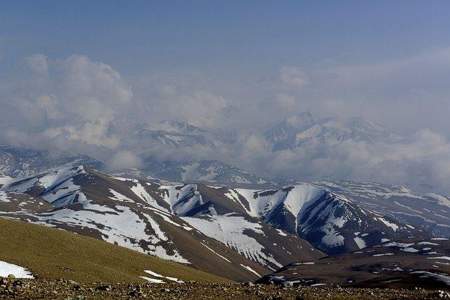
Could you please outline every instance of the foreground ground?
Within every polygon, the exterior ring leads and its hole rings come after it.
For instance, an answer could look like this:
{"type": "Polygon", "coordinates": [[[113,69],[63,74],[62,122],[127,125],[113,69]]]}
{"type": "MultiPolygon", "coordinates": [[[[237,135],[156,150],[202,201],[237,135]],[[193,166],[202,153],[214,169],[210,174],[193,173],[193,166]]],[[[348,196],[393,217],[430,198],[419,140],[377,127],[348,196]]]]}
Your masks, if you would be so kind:
{"type": "Polygon", "coordinates": [[[61,280],[28,280],[0,279],[0,299],[109,299],[129,299],[136,298],[159,299],[363,299],[367,300],[372,299],[450,299],[450,291],[415,289],[411,290],[399,289],[368,289],[346,288],[308,287],[287,287],[272,285],[201,283],[192,282],[181,284],[117,284],[111,285],[102,283],[90,284],[79,284],[73,281],[61,280]]]}

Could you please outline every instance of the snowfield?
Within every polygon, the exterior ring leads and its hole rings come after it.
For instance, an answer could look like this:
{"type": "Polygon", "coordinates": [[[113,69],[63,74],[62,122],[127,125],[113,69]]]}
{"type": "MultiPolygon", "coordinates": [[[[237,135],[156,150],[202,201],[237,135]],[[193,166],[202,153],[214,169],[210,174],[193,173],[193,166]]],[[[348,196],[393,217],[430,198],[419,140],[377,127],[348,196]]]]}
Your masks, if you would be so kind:
{"type": "Polygon", "coordinates": [[[11,181],[14,179],[8,176],[4,176],[0,174],[0,186],[6,185],[7,184],[11,181]]]}
{"type": "Polygon", "coordinates": [[[259,243],[256,239],[246,234],[250,231],[254,234],[259,235],[264,235],[260,225],[256,223],[252,223],[239,216],[226,215],[224,216],[214,216],[206,218],[183,217],[182,219],[204,234],[221,242],[248,258],[258,262],[264,265],[272,264],[278,267],[282,267],[282,265],[273,258],[270,254],[266,254],[264,250],[264,246],[259,243]]]}

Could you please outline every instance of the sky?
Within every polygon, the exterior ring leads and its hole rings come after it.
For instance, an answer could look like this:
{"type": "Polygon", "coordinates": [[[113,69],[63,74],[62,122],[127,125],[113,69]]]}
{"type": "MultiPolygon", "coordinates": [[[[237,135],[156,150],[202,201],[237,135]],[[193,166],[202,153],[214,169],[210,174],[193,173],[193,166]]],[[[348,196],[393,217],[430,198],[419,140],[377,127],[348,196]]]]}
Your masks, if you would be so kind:
{"type": "MultiPolygon", "coordinates": [[[[294,67],[313,74],[321,91],[327,85],[325,72],[333,73],[335,68],[358,67],[375,68],[425,56],[431,58],[441,51],[447,51],[450,44],[448,9],[450,5],[447,1],[378,1],[374,3],[366,1],[150,1],[12,1],[3,4],[0,13],[0,44],[1,70],[8,75],[22,68],[23,59],[34,54],[42,54],[53,60],[64,59],[72,55],[83,55],[96,62],[102,62],[112,67],[133,85],[149,85],[145,80],[195,80],[200,89],[206,86],[230,98],[263,98],[264,94],[258,95],[257,91],[266,88],[283,67],[294,67]]],[[[386,91],[392,86],[376,87],[373,102],[384,97],[384,101],[397,101],[397,91],[386,91]],[[390,95],[379,95],[386,92],[390,95]]],[[[362,98],[360,94],[341,88],[340,95],[349,98],[362,98]]],[[[388,120],[377,120],[394,126],[399,126],[392,115],[388,120]]],[[[415,86],[403,87],[399,85],[397,89],[406,94],[415,86]]],[[[433,122],[432,128],[447,127],[439,122],[433,122]]],[[[413,78],[433,82],[434,78],[413,78]]],[[[418,85],[416,93],[425,92],[418,85]]],[[[415,72],[420,72],[422,66],[417,66],[415,72]]],[[[406,73],[410,76],[409,70],[399,70],[406,73]]],[[[430,74],[436,77],[441,74],[430,74]]]]}
{"type": "Polygon", "coordinates": [[[66,57],[74,53],[84,55],[111,65],[127,75],[140,75],[152,70],[162,71],[197,70],[213,72],[223,68],[228,72],[243,71],[256,74],[286,65],[312,66],[331,63],[366,63],[397,59],[418,54],[438,48],[446,48],[450,42],[448,10],[450,4],[445,1],[378,1],[374,3],[368,1],[214,1],[43,1],[10,1],[2,4],[0,16],[3,56],[12,60],[42,52],[53,58],[66,57]]]}
{"type": "MultiPolygon", "coordinates": [[[[100,157],[111,151],[120,151],[132,126],[169,119],[183,120],[204,128],[215,130],[231,130],[247,134],[253,134],[295,114],[310,110],[314,115],[344,117],[359,116],[378,123],[413,140],[406,147],[403,143],[388,151],[398,154],[402,172],[404,178],[412,164],[420,168],[435,166],[428,171],[439,174],[439,184],[444,186],[446,177],[450,172],[450,156],[448,142],[450,135],[450,12],[450,2],[444,1],[142,1],[12,1],[4,2],[0,11],[0,139],[3,143],[34,145],[41,147],[66,147],[100,157]],[[418,154],[412,159],[406,152],[418,154]]],[[[342,167],[332,167],[343,157],[336,157],[328,167],[339,171],[342,167]]],[[[275,164],[282,159],[260,154],[275,164]]],[[[345,169],[352,168],[356,161],[350,159],[345,169]]],[[[310,173],[322,174],[321,169],[312,168],[310,173]]],[[[249,153],[241,155],[243,160],[249,161],[249,153]]],[[[377,161],[386,162],[386,157],[377,157],[377,161]]],[[[377,154],[368,152],[366,160],[377,154]]],[[[304,162],[296,156],[295,163],[304,162]]],[[[361,176],[359,171],[350,176],[361,176]]],[[[274,165],[272,169],[284,170],[274,165]]]]}

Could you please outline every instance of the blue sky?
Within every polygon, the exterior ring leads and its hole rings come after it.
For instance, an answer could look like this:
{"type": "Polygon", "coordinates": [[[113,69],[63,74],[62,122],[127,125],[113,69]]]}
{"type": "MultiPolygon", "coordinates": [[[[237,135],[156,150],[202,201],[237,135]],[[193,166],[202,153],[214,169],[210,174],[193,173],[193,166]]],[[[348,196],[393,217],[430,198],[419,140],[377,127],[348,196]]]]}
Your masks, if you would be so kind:
{"type": "Polygon", "coordinates": [[[9,1],[3,2],[0,12],[0,33],[2,54],[11,62],[18,58],[36,53],[42,53],[55,58],[65,57],[74,53],[86,55],[93,59],[107,63],[127,74],[141,74],[151,70],[170,70],[196,69],[212,71],[221,68],[230,72],[237,69],[243,72],[263,72],[284,65],[310,65],[371,62],[411,55],[450,45],[449,1],[9,1]]]}

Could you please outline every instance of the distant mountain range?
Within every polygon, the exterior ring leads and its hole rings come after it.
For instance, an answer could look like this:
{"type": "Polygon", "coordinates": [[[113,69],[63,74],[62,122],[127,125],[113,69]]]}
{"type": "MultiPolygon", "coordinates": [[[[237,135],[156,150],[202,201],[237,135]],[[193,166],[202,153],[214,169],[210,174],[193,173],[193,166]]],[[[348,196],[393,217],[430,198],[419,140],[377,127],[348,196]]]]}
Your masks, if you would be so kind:
{"type": "MultiPolygon", "coordinates": [[[[10,176],[32,175],[49,168],[79,159],[81,164],[89,164],[100,170],[105,170],[130,176],[145,176],[173,181],[194,182],[204,182],[240,185],[280,184],[302,179],[300,173],[287,176],[271,174],[269,169],[263,176],[242,168],[241,159],[228,157],[225,161],[221,155],[224,148],[230,150],[238,148],[245,136],[240,139],[234,134],[203,129],[181,121],[165,121],[155,124],[143,124],[131,130],[128,138],[124,143],[124,148],[135,154],[141,163],[135,169],[108,170],[104,163],[84,155],[50,152],[7,146],[0,146],[0,173],[10,176]]],[[[300,149],[309,155],[309,157],[326,159],[335,151],[335,147],[345,142],[360,142],[371,143],[380,142],[389,143],[403,139],[380,126],[360,118],[341,119],[333,118],[316,118],[310,113],[303,113],[283,120],[264,131],[255,133],[264,139],[273,153],[300,149]]]]}
{"type": "Polygon", "coordinates": [[[54,167],[67,163],[73,163],[75,162],[101,170],[105,170],[117,174],[125,174],[132,177],[138,176],[143,177],[161,178],[165,180],[183,182],[201,182],[220,183],[244,185],[255,184],[266,184],[270,181],[244,170],[235,167],[217,160],[203,160],[197,161],[175,160],[160,160],[156,157],[151,155],[142,154],[143,165],[139,168],[129,169],[111,170],[102,162],[85,155],[76,155],[64,153],[49,153],[51,152],[11,146],[0,146],[0,175],[12,177],[23,177],[35,175],[48,169],[54,167]]]}
{"type": "Polygon", "coordinates": [[[215,147],[220,145],[221,141],[209,131],[192,125],[186,122],[176,121],[163,121],[156,124],[145,124],[136,128],[134,134],[138,139],[139,146],[147,148],[152,145],[156,146],[159,144],[175,147],[185,147],[200,146],[215,147]]]}
{"type": "Polygon", "coordinates": [[[368,121],[361,118],[351,118],[347,119],[331,118],[315,119],[311,113],[304,113],[287,118],[280,122],[265,132],[264,135],[274,151],[293,149],[304,146],[310,145],[330,147],[348,141],[359,142],[361,141],[371,143],[378,141],[392,141],[400,138],[380,125],[368,121]]]}
{"type": "Polygon", "coordinates": [[[104,167],[103,163],[86,155],[76,155],[65,153],[55,152],[55,153],[48,151],[4,145],[0,145],[0,176],[21,177],[31,176],[47,170],[50,168],[59,166],[68,163],[77,163],[91,166],[97,169],[103,169],[104,167]]]}
{"type": "MultiPolygon", "coordinates": [[[[239,166],[241,162],[239,158],[229,158],[225,162],[220,156],[221,150],[226,149],[233,151],[240,148],[240,143],[247,138],[246,136],[203,129],[184,122],[174,121],[166,121],[152,125],[143,125],[135,130],[130,149],[138,150],[139,155],[142,159],[141,174],[146,174],[153,177],[179,181],[205,182],[206,181],[227,184],[243,184],[284,183],[294,180],[302,179],[303,173],[286,175],[271,174],[270,170],[266,170],[264,176],[255,175],[239,166]],[[164,155],[168,153],[174,153],[182,155],[164,155]],[[235,166],[228,163],[234,161],[235,166]]],[[[347,143],[365,143],[369,144],[380,143],[388,144],[401,141],[404,139],[379,125],[360,118],[341,119],[337,118],[316,118],[310,113],[302,113],[285,119],[264,130],[251,133],[263,138],[268,148],[263,151],[272,151],[273,156],[282,151],[298,151],[305,153],[306,157],[318,159],[326,159],[332,156],[338,146],[347,143]]]]}

